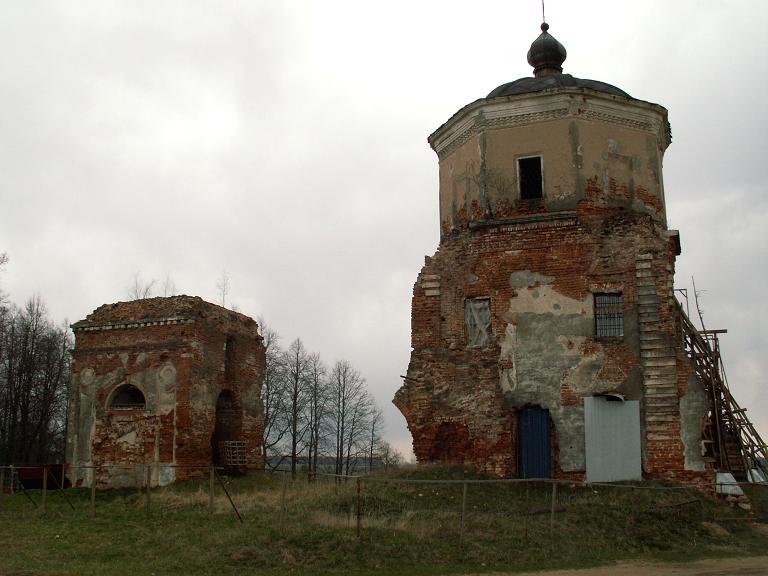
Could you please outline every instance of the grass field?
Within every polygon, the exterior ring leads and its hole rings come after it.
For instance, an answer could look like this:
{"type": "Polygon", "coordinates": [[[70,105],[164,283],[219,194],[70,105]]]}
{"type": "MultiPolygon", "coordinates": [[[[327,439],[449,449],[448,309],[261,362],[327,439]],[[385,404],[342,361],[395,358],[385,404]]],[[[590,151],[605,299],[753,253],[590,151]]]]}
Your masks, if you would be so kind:
{"type": "Polygon", "coordinates": [[[87,491],[67,490],[73,510],[60,492],[49,492],[42,512],[40,490],[0,498],[0,575],[45,575],[286,574],[435,574],[589,566],[627,558],[693,559],[710,556],[764,554],[768,548],[766,534],[754,527],[755,516],[689,490],[667,490],[658,484],[640,488],[557,485],[553,512],[551,484],[466,483],[446,483],[445,480],[473,480],[460,469],[428,468],[371,476],[363,479],[359,498],[355,480],[338,484],[332,479],[284,481],[280,476],[263,473],[225,480],[243,520],[239,522],[219,485],[216,490],[212,518],[209,514],[208,480],[152,490],[148,514],[146,496],[137,490],[98,492],[94,515],[87,491]],[[729,533],[715,537],[701,522],[716,519],[729,533]],[[358,535],[358,500],[362,508],[358,535]]]}

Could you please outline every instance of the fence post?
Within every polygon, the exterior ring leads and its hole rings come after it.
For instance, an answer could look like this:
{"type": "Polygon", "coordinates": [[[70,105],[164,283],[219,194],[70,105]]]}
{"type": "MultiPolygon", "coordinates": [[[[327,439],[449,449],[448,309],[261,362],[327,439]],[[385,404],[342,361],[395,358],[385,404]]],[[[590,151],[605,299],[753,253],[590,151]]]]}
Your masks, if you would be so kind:
{"type": "Polygon", "coordinates": [[[145,467],[145,481],[146,493],[145,491],[146,497],[146,513],[148,517],[150,514],[150,497],[151,475],[151,467],[147,464],[145,467]]]}
{"type": "Polygon", "coordinates": [[[280,527],[281,533],[283,529],[284,519],[286,511],[286,500],[287,478],[287,474],[284,470],[282,473],[282,484],[281,497],[280,520],[280,527]]]}
{"type": "Polygon", "coordinates": [[[0,500],[1,502],[4,494],[5,486],[5,467],[1,466],[0,467],[0,500]]]}
{"type": "Polygon", "coordinates": [[[527,542],[528,536],[528,521],[529,503],[530,497],[529,492],[530,488],[530,484],[528,480],[525,480],[526,493],[525,494],[525,505],[523,517],[524,521],[524,538],[527,542]]]}
{"type": "Polygon", "coordinates": [[[47,490],[48,467],[45,464],[43,467],[42,498],[41,507],[43,514],[46,510],[47,490]]]}
{"type": "Polygon", "coordinates": [[[361,477],[358,476],[356,480],[357,501],[357,505],[356,516],[357,514],[356,523],[356,527],[357,537],[359,541],[361,537],[361,520],[362,516],[361,497],[361,477]]]}
{"type": "Polygon", "coordinates": [[[467,483],[465,480],[462,484],[462,495],[461,506],[460,523],[459,546],[463,561],[464,534],[465,522],[466,509],[467,487],[467,483]]]}
{"type": "Polygon", "coordinates": [[[556,498],[557,486],[557,482],[553,480],[552,489],[551,511],[550,516],[550,534],[554,531],[555,512],[556,498]]]}
{"type": "Polygon", "coordinates": [[[90,491],[91,516],[95,518],[95,511],[96,489],[96,468],[94,465],[92,468],[90,491]]]}
{"type": "Polygon", "coordinates": [[[217,472],[216,475],[222,488],[230,503],[233,510],[241,523],[243,523],[243,520],[232,498],[227,489],[225,484],[217,472]]]}
{"type": "Polygon", "coordinates": [[[14,494],[14,466],[10,464],[10,473],[9,484],[10,488],[9,492],[12,497],[14,494]]]}
{"type": "Polygon", "coordinates": [[[215,472],[214,465],[215,464],[211,464],[209,470],[209,508],[209,520],[212,520],[213,517],[214,503],[215,472]]]}

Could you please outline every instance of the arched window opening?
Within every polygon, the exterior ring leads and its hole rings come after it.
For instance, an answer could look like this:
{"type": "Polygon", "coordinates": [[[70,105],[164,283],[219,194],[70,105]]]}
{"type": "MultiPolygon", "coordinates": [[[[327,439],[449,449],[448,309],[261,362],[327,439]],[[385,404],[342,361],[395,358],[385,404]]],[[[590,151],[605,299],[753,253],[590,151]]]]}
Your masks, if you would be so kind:
{"type": "Polygon", "coordinates": [[[146,405],[146,401],[144,395],[139,388],[133,385],[126,384],[117,388],[113,394],[110,404],[110,408],[115,409],[144,409],[146,405]]]}

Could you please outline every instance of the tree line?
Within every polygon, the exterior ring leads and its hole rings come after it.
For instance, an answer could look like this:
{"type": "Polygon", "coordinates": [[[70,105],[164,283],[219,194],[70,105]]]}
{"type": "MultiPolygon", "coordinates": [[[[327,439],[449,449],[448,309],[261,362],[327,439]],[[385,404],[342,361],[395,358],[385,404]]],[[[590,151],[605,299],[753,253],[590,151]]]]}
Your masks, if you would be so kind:
{"type": "MultiPolygon", "coordinates": [[[[60,460],[64,451],[67,392],[70,375],[70,353],[72,339],[66,324],[57,327],[50,319],[44,303],[39,296],[32,296],[22,308],[9,302],[6,294],[0,289],[0,464],[39,463],[60,460]]],[[[0,271],[8,261],[7,253],[0,253],[0,271]]]]}
{"type": "MultiPolygon", "coordinates": [[[[372,468],[375,463],[390,466],[398,463],[402,456],[382,439],[383,417],[360,372],[346,360],[338,360],[329,368],[317,353],[309,353],[301,339],[296,339],[285,349],[281,348],[279,334],[259,319],[266,349],[266,362],[262,391],[264,423],[263,451],[266,467],[289,468],[294,477],[299,471],[305,471],[312,477],[320,470],[349,475],[362,467],[372,468]]],[[[66,437],[66,417],[73,338],[66,322],[60,325],[53,324],[41,296],[32,296],[23,307],[12,304],[0,285],[0,465],[53,462],[63,460],[66,437]]],[[[136,275],[131,300],[149,296],[154,282],[146,284],[136,275]]],[[[0,273],[8,262],[7,253],[0,253],[0,273]]],[[[175,287],[165,286],[165,291],[175,292],[175,287]]]]}
{"type": "Polygon", "coordinates": [[[289,469],[294,478],[299,471],[307,473],[310,479],[321,470],[347,476],[363,467],[370,469],[377,463],[386,466],[396,465],[402,457],[382,438],[383,416],[359,371],[347,360],[338,360],[329,368],[317,353],[309,353],[301,339],[297,338],[285,349],[280,347],[280,335],[260,318],[259,323],[266,350],[266,361],[262,391],[264,421],[263,452],[267,467],[289,469]]]}

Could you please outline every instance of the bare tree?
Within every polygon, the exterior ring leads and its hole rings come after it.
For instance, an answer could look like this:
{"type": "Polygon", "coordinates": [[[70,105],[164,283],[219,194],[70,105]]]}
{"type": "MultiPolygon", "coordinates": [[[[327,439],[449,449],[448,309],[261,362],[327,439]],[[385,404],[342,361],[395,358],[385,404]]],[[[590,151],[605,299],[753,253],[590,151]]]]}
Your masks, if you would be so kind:
{"type": "Polygon", "coordinates": [[[173,279],[167,272],[163,281],[162,288],[164,297],[168,297],[176,295],[177,291],[175,283],[173,279]]]}
{"type": "MultiPolygon", "coordinates": [[[[0,272],[3,272],[5,266],[9,260],[7,253],[3,252],[0,255],[0,272]]],[[[0,287],[0,308],[1,310],[6,302],[7,297],[4,291],[0,287]]]]}
{"type": "Polygon", "coordinates": [[[140,271],[135,271],[132,284],[128,288],[127,293],[129,300],[138,300],[152,297],[154,288],[156,281],[154,278],[148,281],[142,280],[140,271]]]}
{"type": "Polygon", "coordinates": [[[346,360],[339,360],[333,366],[329,380],[329,421],[335,441],[335,474],[349,474],[359,454],[365,453],[361,446],[365,446],[366,433],[369,418],[373,408],[373,401],[365,386],[365,380],[355,368],[346,360]]]}
{"type": "Polygon", "coordinates": [[[307,410],[308,425],[310,434],[308,444],[308,476],[310,480],[314,479],[318,469],[318,461],[323,432],[323,426],[327,415],[328,393],[328,386],[325,378],[327,370],[318,353],[314,353],[309,356],[308,367],[308,376],[309,380],[307,410]]]}
{"type": "Polygon", "coordinates": [[[226,307],[227,298],[229,294],[230,290],[230,284],[229,275],[227,271],[223,270],[220,278],[216,285],[216,288],[219,294],[220,305],[223,307],[226,307]]]}
{"type": "Polygon", "coordinates": [[[38,295],[29,300],[23,309],[13,307],[0,317],[0,463],[25,462],[45,462],[61,456],[63,452],[67,384],[69,376],[71,339],[67,327],[55,327],[48,318],[45,306],[38,295]]]}
{"type": "Polygon", "coordinates": [[[346,451],[344,458],[344,474],[348,476],[353,472],[361,456],[366,456],[367,440],[367,433],[371,416],[375,409],[375,403],[372,397],[368,391],[364,389],[361,394],[354,399],[347,428],[346,451]]]}
{"type": "Polygon", "coordinates": [[[374,405],[369,416],[370,437],[369,438],[368,465],[368,472],[372,472],[373,466],[374,454],[375,450],[379,445],[381,441],[380,432],[383,422],[383,413],[379,407],[374,405]]]}
{"type": "Polygon", "coordinates": [[[261,395],[262,399],[264,427],[262,451],[264,455],[265,465],[275,467],[280,466],[281,460],[274,461],[273,457],[278,453],[278,449],[287,431],[286,416],[286,394],[284,356],[279,344],[280,334],[266,323],[263,317],[259,317],[258,321],[266,350],[266,361],[261,395]]]}
{"type": "Polygon", "coordinates": [[[382,441],[378,448],[378,453],[383,465],[385,469],[396,468],[404,461],[402,454],[394,448],[386,441],[382,441]]]}
{"type": "Polygon", "coordinates": [[[305,417],[305,410],[309,397],[310,356],[306,350],[301,340],[296,338],[284,355],[284,360],[287,394],[287,410],[286,415],[288,423],[288,436],[290,452],[291,474],[295,479],[298,459],[304,448],[303,444],[304,438],[309,427],[305,417]]]}

